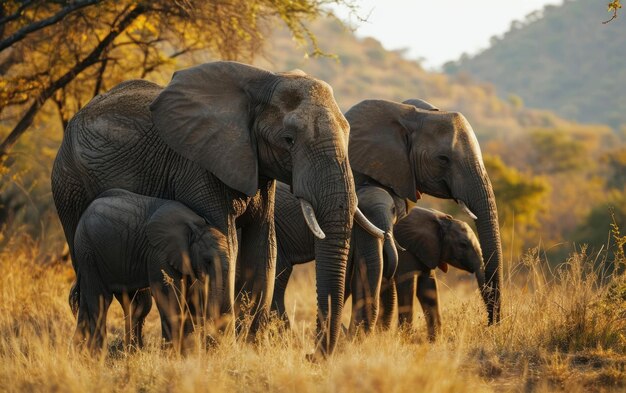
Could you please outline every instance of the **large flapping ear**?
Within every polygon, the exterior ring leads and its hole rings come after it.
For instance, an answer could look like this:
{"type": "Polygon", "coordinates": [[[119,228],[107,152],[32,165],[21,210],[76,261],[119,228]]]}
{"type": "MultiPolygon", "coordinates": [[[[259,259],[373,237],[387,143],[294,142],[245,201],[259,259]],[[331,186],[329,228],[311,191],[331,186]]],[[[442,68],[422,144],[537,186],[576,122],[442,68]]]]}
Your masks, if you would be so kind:
{"type": "Polygon", "coordinates": [[[410,150],[409,139],[410,130],[406,128],[404,119],[411,116],[415,111],[414,107],[384,100],[365,100],[352,107],[345,115],[350,125],[349,158],[352,169],[368,176],[385,186],[390,187],[400,197],[416,201],[416,188],[414,176],[411,166],[409,155],[410,150]]]}
{"type": "Polygon", "coordinates": [[[403,104],[410,105],[420,109],[434,111],[439,111],[440,109],[427,101],[420,99],[410,99],[403,101],[403,104]]]}
{"type": "Polygon", "coordinates": [[[190,244],[194,235],[194,231],[206,225],[204,219],[179,202],[171,201],[163,205],[152,214],[146,225],[146,231],[148,240],[152,246],[166,257],[169,264],[178,271],[186,275],[191,275],[193,270],[190,252],[190,244]]]}
{"type": "Polygon", "coordinates": [[[419,261],[431,269],[438,267],[441,263],[442,254],[441,256],[442,234],[440,224],[435,214],[429,214],[425,209],[413,208],[406,217],[398,222],[394,227],[394,235],[399,244],[412,254],[419,261]]]}
{"type": "Polygon", "coordinates": [[[251,98],[253,90],[275,75],[262,69],[235,62],[215,62],[204,64],[176,72],[171,81],[150,106],[154,123],[161,138],[174,150],[188,159],[195,162],[212,173],[228,186],[250,196],[256,193],[258,186],[258,166],[256,148],[249,128],[252,121],[253,112],[251,98]]]}

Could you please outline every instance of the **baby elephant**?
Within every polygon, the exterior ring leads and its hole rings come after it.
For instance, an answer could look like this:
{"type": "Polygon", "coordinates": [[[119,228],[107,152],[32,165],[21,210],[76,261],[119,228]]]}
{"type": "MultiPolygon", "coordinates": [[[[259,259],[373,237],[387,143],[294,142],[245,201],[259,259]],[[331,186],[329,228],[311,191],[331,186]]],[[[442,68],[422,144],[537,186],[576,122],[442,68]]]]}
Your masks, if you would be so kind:
{"type": "Polygon", "coordinates": [[[208,225],[206,221],[179,202],[143,196],[119,189],[114,189],[105,192],[92,202],[82,216],[77,227],[74,244],[77,279],[70,298],[78,299],[77,326],[73,341],[77,345],[86,344],[91,351],[102,348],[106,334],[106,314],[114,295],[123,305],[126,321],[125,343],[141,345],[141,325],[151,306],[151,300],[145,289],[150,288],[160,313],[163,337],[168,342],[173,342],[177,351],[188,346],[183,341],[194,328],[188,312],[197,324],[218,316],[219,306],[223,298],[228,245],[224,235],[208,225]],[[138,305],[132,316],[129,312],[131,302],[138,305]]]}
{"type": "MultiPolygon", "coordinates": [[[[413,323],[413,306],[416,294],[424,313],[427,324],[429,340],[434,340],[441,330],[441,319],[438,301],[437,284],[434,270],[437,266],[446,273],[448,269],[448,264],[476,275],[479,288],[483,287],[485,280],[482,253],[478,240],[469,225],[439,211],[415,207],[411,209],[408,215],[394,226],[394,234],[397,241],[405,250],[400,250],[398,265],[394,280],[383,292],[381,296],[387,299],[382,304],[395,304],[396,292],[400,324],[413,323]]],[[[383,311],[382,321],[390,321],[394,306],[383,311]]]]}

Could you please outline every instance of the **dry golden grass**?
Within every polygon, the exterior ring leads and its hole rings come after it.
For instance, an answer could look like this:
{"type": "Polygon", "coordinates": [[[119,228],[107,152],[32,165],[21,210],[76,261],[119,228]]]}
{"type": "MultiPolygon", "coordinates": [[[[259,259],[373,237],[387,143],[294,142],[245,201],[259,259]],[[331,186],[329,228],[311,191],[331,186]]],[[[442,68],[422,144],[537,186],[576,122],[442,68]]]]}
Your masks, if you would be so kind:
{"type": "Polygon", "coordinates": [[[63,263],[41,263],[37,245],[23,239],[15,239],[0,254],[0,391],[61,391],[65,392],[122,391],[245,391],[403,392],[512,391],[605,391],[626,389],[626,279],[622,276],[601,280],[589,271],[591,260],[581,252],[551,273],[535,252],[510,269],[505,290],[505,319],[496,327],[487,327],[479,295],[470,276],[449,275],[441,281],[441,296],[444,330],[442,337],[434,345],[425,341],[423,318],[419,317],[413,331],[379,332],[361,339],[343,339],[334,356],[318,364],[309,363],[304,356],[312,350],[315,306],[314,285],[311,267],[298,268],[287,293],[288,309],[296,321],[294,329],[286,334],[273,327],[263,333],[256,345],[227,339],[208,351],[198,350],[183,358],[160,349],[157,313],[153,310],[146,327],[147,348],[138,353],[127,353],[116,350],[122,338],[122,320],[120,307],[113,305],[109,314],[108,351],[94,359],[72,352],[69,345],[75,322],[66,301],[73,274],[71,267],[63,263]]]}

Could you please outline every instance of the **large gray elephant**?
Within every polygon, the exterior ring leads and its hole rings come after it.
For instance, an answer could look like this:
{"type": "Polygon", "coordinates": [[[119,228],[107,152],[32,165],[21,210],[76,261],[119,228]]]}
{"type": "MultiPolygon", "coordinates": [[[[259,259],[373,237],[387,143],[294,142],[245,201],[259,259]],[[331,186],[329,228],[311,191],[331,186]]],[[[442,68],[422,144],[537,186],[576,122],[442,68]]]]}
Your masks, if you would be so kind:
{"type": "Polygon", "coordinates": [[[415,207],[394,226],[394,233],[400,246],[398,267],[392,281],[383,286],[381,293],[382,310],[380,321],[386,327],[390,327],[395,308],[398,310],[398,319],[400,324],[411,324],[413,319],[413,306],[416,295],[424,313],[427,325],[429,339],[434,340],[441,330],[441,318],[439,309],[438,292],[435,270],[438,266],[444,272],[448,272],[448,265],[475,274],[479,288],[484,287],[485,281],[482,252],[477,238],[467,223],[453,219],[450,215],[434,210],[415,207]]]}
{"type": "MultiPolygon", "coordinates": [[[[398,256],[393,237],[393,227],[398,217],[403,217],[406,212],[406,202],[402,199],[392,197],[390,191],[379,185],[363,183],[357,189],[357,193],[359,208],[371,221],[376,227],[384,231],[385,236],[384,240],[358,226],[353,227],[346,285],[346,298],[352,293],[352,306],[351,331],[358,325],[368,331],[375,326],[378,314],[378,302],[382,278],[391,279],[398,263],[398,256]]],[[[276,192],[275,221],[277,244],[277,266],[272,308],[289,325],[285,304],[285,293],[294,265],[310,262],[315,258],[314,247],[314,237],[308,229],[301,214],[297,198],[291,193],[288,186],[277,182],[276,192]]]]}
{"type": "MultiPolygon", "coordinates": [[[[224,318],[232,317],[235,289],[235,267],[238,251],[241,275],[237,279],[237,292],[247,292],[258,322],[268,313],[275,274],[274,192],[276,179],[291,185],[307,215],[307,222],[319,237],[315,242],[318,313],[319,349],[328,353],[334,348],[340,325],[349,242],[356,205],[354,183],[347,156],[349,126],[334,100],[331,86],[302,73],[274,73],[236,62],[213,62],[176,72],[166,88],[141,80],[128,81],[95,98],[76,114],[68,125],[52,171],[52,189],[55,202],[74,261],[74,233],[80,217],[91,200],[106,189],[121,188],[143,195],[180,201],[228,237],[229,249],[225,300],[221,308],[224,318]],[[236,227],[241,227],[242,245],[237,244],[236,227]]],[[[75,308],[76,299],[69,299],[75,308]]]]}
{"type": "Polygon", "coordinates": [[[489,324],[499,321],[501,304],[500,293],[502,253],[495,196],[483,162],[480,147],[470,124],[461,113],[422,109],[415,106],[382,100],[366,100],[352,107],[345,115],[351,127],[349,146],[350,163],[358,186],[362,175],[392,190],[395,195],[415,202],[422,192],[439,198],[454,199],[475,221],[484,260],[486,283],[480,290],[487,307],[489,324]]]}
{"type": "Polygon", "coordinates": [[[223,264],[227,264],[228,244],[225,236],[180,202],[143,196],[119,189],[113,189],[104,192],[88,206],[79,221],[74,238],[75,265],[79,274],[74,290],[78,299],[77,326],[73,341],[77,346],[86,344],[91,351],[101,349],[106,337],[106,314],[114,295],[124,307],[126,326],[125,344],[142,346],[141,332],[145,316],[150,310],[151,302],[135,302],[144,307],[130,315],[129,302],[140,291],[150,288],[161,317],[163,338],[178,350],[188,348],[190,343],[186,338],[195,326],[205,326],[205,322],[216,322],[224,290],[223,264]]]}

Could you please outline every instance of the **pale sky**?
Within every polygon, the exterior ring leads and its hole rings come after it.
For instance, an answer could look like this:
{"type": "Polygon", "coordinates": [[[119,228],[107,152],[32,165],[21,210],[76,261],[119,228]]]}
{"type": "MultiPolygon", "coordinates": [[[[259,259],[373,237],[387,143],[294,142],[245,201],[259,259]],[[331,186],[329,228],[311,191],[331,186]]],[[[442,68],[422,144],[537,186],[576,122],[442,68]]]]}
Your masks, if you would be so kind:
{"type": "MultiPolygon", "coordinates": [[[[526,15],[533,11],[541,9],[548,4],[562,4],[562,0],[357,0],[360,10],[358,14],[363,17],[369,15],[367,22],[360,22],[352,17],[350,21],[358,26],[356,33],[359,37],[370,36],[376,38],[388,49],[409,48],[408,57],[413,59],[424,58],[424,66],[431,69],[439,67],[448,60],[457,60],[463,52],[472,54],[489,46],[489,39],[495,35],[500,35],[508,30],[513,20],[523,20],[526,15]]],[[[349,14],[346,9],[335,8],[335,12],[344,20],[350,20],[349,14]]]]}

